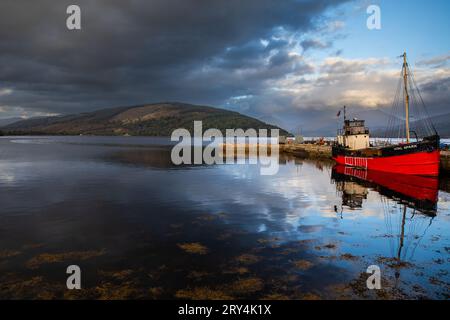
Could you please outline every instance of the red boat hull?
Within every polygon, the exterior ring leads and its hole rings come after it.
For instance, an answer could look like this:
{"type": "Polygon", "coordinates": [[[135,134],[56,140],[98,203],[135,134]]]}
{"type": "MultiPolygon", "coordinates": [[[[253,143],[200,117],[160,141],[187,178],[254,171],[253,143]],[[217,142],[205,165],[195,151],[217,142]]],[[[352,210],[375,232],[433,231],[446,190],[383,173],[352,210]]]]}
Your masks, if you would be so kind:
{"type": "Polygon", "coordinates": [[[371,157],[357,157],[342,155],[337,155],[333,158],[337,163],[342,165],[376,171],[403,174],[411,175],[434,176],[439,176],[440,154],[439,150],[435,150],[430,152],[425,151],[406,154],[369,158],[371,157]]]}

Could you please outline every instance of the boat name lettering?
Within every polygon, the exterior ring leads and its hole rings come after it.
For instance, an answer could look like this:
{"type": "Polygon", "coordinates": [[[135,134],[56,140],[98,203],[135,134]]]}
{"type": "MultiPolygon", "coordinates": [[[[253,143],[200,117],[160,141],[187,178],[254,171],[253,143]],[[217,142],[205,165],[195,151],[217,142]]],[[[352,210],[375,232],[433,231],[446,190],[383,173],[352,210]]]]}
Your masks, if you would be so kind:
{"type": "Polygon", "coordinates": [[[397,147],[393,149],[395,150],[403,150],[417,148],[417,145],[405,145],[407,146],[397,147]]]}

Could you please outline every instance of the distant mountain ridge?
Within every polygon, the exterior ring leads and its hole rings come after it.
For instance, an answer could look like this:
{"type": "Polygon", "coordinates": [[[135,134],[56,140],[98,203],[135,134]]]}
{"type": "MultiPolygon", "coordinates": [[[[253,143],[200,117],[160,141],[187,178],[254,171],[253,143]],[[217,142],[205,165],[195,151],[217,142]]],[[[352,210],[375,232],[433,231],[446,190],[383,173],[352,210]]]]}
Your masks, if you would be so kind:
{"type": "MultiPolygon", "coordinates": [[[[430,118],[429,119],[434,126],[437,132],[440,136],[442,138],[450,138],[450,112],[445,114],[430,116],[430,118]]],[[[385,137],[386,131],[386,130],[385,126],[378,126],[376,127],[370,127],[371,131],[371,136],[376,137],[385,137]]],[[[415,125],[414,119],[412,122],[411,120],[411,126],[414,127],[415,125]]]]}
{"type": "Polygon", "coordinates": [[[18,117],[15,117],[11,118],[6,118],[0,119],[0,128],[4,126],[6,126],[13,123],[23,120],[22,118],[18,117]]]}
{"type": "Polygon", "coordinates": [[[447,114],[435,116],[432,116],[430,119],[434,125],[439,135],[444,138],[450,138],[450,113],[447,113],[447,114]]]}
{"type": "Polygon", "coordinates": [[[251,128],[258,129],[280,129],[280,135],[288,135],[289,133],[283,129],[263,122],[254,118],[235,112],[207,106],[203,106],[180,103],[157,103],[137,106],[104,109],[91,112],[72,115],[28,119],[12,123],[0,128],[4,133],[14,135],[21,134],[32,135],[113,135],[154,136],[170,136],[176,128],[186,128],[193,134],[193,122],[200,119],[203,123],[203,130],[210,128],[216,128],[225,133],[225,129],[235,129],[240,128],[245,130],[251,128]]]}

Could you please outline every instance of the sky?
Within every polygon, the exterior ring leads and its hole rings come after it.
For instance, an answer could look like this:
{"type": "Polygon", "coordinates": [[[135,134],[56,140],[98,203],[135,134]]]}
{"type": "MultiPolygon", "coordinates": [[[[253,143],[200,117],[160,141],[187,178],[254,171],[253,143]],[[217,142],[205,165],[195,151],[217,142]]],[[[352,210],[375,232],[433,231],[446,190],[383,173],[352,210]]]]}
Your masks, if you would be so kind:
{"type": "Polygon", "coordinates": [[[450,2],[446,0],[375,0],[371,1],[361,0],[244,0],[211,1],[201,0],[101,0],[41,1],[1,0],[0,5],[0,118],[45,116],[77,113],[112,107],[174,101],[219,107],[239,112],[282,127],[294,133],[301,131],[305,134],[328,134],[337,127],[336,113],[345,104],[352,116],[367,119],[369,125],[382,126],[390,112],[402,61],[397,57],[406,51],[420,89],[431,115],[447,114],[450,103],[450,24],[449,20],[450,2]],[[68,30],[66,26],[66,7],[76,3],[81,9],[81,30],[68,30]],[[370,15],[365,11],[370,5],[378,5],[381,13],[381,30],[368,30],[366,22],[370,15]]]}

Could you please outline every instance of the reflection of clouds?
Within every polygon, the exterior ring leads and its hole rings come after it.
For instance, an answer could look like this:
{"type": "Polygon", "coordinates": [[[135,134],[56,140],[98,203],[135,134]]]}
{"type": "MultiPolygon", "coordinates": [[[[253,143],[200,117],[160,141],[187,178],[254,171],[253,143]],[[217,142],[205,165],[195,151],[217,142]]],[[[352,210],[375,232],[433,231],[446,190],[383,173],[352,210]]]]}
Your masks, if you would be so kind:
{"type": "MultiPolygon", "coordinates": [[[[340,205],[341,199],[337,193],[334,185],[330,184],[329,172],[317,170],[312,163],[305,163],[299,172],[297,167],[291,163],[280,167],[279,173],[274,176],[261,176],[257,165],[226,165],[196,170],[180,170],[170,174],[163,173],[164,184],[170,186],[170,192],[156,191],[158,201],[186,208],[198,209],[212,213],[224,212],[228,213],[227,223],[232,223],[256,232],[261,232],[260,225],[264,224],[268,232],[274,231],[295,232],[304,223],[303,218],[307,218],[313,221],[324,219],[335,219],[337,215],[333,208],[333,204],[340,205]]],[[[371,191],[361,210],[344,210],[345,220],[355,220],[373,217],[383,222],[384,214],[380,204],[379,194],[371,191]]]]}
{"type": "Polygon", "coordinates": [[[259,233],[263,232],[267,230],[267,226],[264,224],[260,224],[257,229],[258,234],[259,233]]]}
{"type": "MultiPolygon", "coordinates": [[[[56,152],[54,146],[15,146],[25,150],[35,149],[8,161],[0,162],[0,187],[14,187],[18,189],[0,192],[0,200],[4,207],[19,207],[26,212],[53,206],[66,209],[69,202],[86,210],[96,212],[98,203],[124,208],[138,205],[156,214],[154,207],[169,208],[180,216],[187,212],[215,214],[223,212],[227,214],[221,221],[250,231],[281,235],[285,239],[302,237],[302,226],[325,225],[315,233],[323,235],[332,230],[343,228],[362,235],[373,233],[376,226],[384,227],[384,213],[379,194],[370,190],[361,210],[350,210],[344,207],[343,221],[333,207],[337,204],[340,212],[341,195],[336,192],[336,186],[330,182],[330,167],[319,170],[314,162],[305,161],[300,166],[290,162],[281,166],[277,175],[261,177],[259,165],[229,165],[205,166],[174,170],[154,170],[150,167],[135,166],[109,160],[105,162],[105,152],[116,153],[116,147],[84,146],[58,144],[56,152]]],[[[440,198],[447,197],[446,201],[440,202],[440,208],[448,213],[448,194],[441,193],[440,198]]],[[[126,153],[126,149],[119,149],[126,153]]]]}
{"type": "Polygon", "coordinates": [[[9,186],[18,185],[22,181],[26,181],[30,177],[30,173],[32,168],[32,164],[28,163],[18,163],[7,161],[0,161],[0,188],[2,185],[9,186]]]}
{"type": "Polygon", "coordinates": [[[450,223],[450,213],[449,215],[450,209],[450,194],[446,192],[440,190],[439,194],[438,203],[439,203],[438,210],[438,215],[442,217],[440,218],[446,221],[450,223]]]}
{"type": "Polygon", "coordinates": [[[0,184],[10,184],[14,183],[15,179],[15,175],[14,174],[10,172],[6,172],[3,167],[5,167],[4,166],[0,164],[0,184]]]}
{"type": "MultiPolygon", "coordinates": [[[[242,212],[253,219],[268,221],[267,225],[277,230],[294,231],[301,225],[300,218],[305,215],[321,216],[320,207],[330,207],[330,201],[335,203],[337,199],[334,187],[329,182],[329,172],[315,170],[312,164],[304,165],[301,172],[297,172],[298,168],[291,164],[280,167],[279,174],[272,176],[261,176],[258,166],[246,165],[226,165],[218,167],[214,172],[221,184],[209,184],[206,192],[203,184],[192,186],[180,192],[179,196],[187,196],[189,200],[207,206],[213,211],[225,211],[231,214],[230,219],[235,219],[238,224],[239,220],[243,220],[242,212]],[[234,209],[238,212],[229,212],[234,209]]],[[[255,220],[255,225],[251,224],[247,226],[251,228],[257,225],[255,220]]],[[[210,177],[213,182],[214,177],[210,177]]],[[[187,176],[191,174],[186,172],[187,176]]]]}
{"type": "Polygon", "coordinates": [[[45,144],[54,143],[54,141],[49,139],[41,139],[37,138],[25,139],[21,138],[23,139],[14,139],[10,140],[11,143],[26,144],[45,144]]]}

